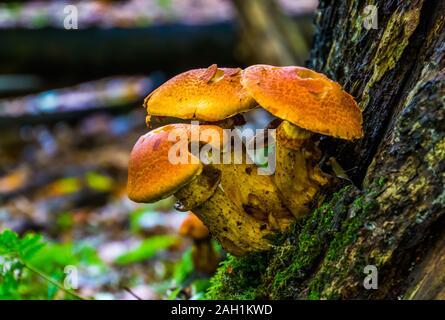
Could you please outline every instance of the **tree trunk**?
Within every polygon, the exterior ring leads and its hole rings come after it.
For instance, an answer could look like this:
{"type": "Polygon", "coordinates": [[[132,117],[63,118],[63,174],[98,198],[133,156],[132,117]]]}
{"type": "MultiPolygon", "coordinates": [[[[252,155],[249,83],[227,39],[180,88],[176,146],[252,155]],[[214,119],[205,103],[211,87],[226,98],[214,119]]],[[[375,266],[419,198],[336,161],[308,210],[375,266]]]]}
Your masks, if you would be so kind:
{"type": "Polygon", "coordinates": [[[305,220],[279,239],[269,252],[239,259],[230,258],[214,278],[210,293],[211,297],[239,298],[306,299],[335,298],[424,299],[445,298],[445,171],[445,14],[445,1],[416,0],[403,2],[378,0],[373,1],[378,13],[377,29],[365,29],[366,18],[364,11],[368,1],[337,1],[321,0],[315,16],[316,31],[309,67],[326,74],[343,85],[356,99],[363,110],[365,137],[353,143],[327,138],[322,141],[322,147],[325,152],[334,156],[351,177],[355,185],[347,185],[333,195],[330,200],[317,209],[305,220]],[[378,274],[378,289],[364,288],[365,269],[367,265],[375,266],[378,274]],[[255,262],[257,267],[248,266],[255,262]]]}
{"type": "MultiPolygon", "coordinates": [[[[411,268],[417,264],[428,251],[434,238],[444,232],[445,186],[445,111],[444,107],[445,85],[444,67],[445,37],[444,23],[445,1],[419,1],[399,3],[392,1],[377,1],[378,13],[378,29],[366,31],[360,15],[366,5],[366,1],[354,1],[349,3],[324,1],[320,5],[317,22],[318,27],[311,62],[312,67],[329,75],[338,81],[357,98],[364,113],[365,139],[349,144],[330,140],[328,150],[338,157],[341,164],[350,171],[354,181],[360,184],[364,176],[364,192],[369,194],[379,179],[385,179],[385,183],[373,198],[379,206],[378,210],[366,216],[365,220],[372,225],[372,230],[363,229],[361,236],[344,252],[350,268],[356,262],[352,254],[358,250],[369,263],[378,266],[381,289],[373,291],[363,291],[360,282],[356,285],[358,297],[395,298],[404,294],[404,287],[408,283],[411,268]]],[[[343,285],[354,284],[354,278],[350,275],[341,280],[343,285]]],[[[331,281],[340,280],[334,273],[331,281]]],[[[435,298],[427,294],[422,298],[435,298]]],[[[332,290],[342,292],[340,287],[332,290]]],[[[440,257],[431,257],[434,261],[440,257]]],[[[445,284],[442,279],[442,291],[445,284]]]]}

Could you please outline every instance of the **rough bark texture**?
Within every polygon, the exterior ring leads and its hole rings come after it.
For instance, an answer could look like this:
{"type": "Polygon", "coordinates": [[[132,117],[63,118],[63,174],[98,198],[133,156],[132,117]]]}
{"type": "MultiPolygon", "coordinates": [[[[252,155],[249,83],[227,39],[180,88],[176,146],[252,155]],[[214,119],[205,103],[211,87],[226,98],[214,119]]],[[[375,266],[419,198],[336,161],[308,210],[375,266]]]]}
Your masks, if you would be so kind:
{"type": "MultiPolygon", "coordinates": [[[[315,43],[324,45],[314,48],[312,58],[313,67],[337,79],[357,98],[364,113],[366,138],[353,144],[331,143],[331,147],[347,169],[352,169],[352,176],[359,184],[365,175],[364,191],[369,193],[373,180],[386,179],[385,184],[374,198],[380,208],[364,218],[373,228],[360,236],[347,252],[350,268],[354,263],[354,255],[357,250],[380,270],[380,290],[356,293],[364,297],[395,298],[399,295],[403,296],[403,286],[411,267],[430,247],[429,238],[444,232],[440,225],[444,211],[445,159],[445,119],[444,98],[445,94],[444,55],[445,48],[444,19],[445,6],[443,1],[415,1],[407,2],[387,1],[374,4],[379,7],[379,28],[368,32],[363,29],[359,16],[366,2],[360,1],[349,4],[322,3],[318,18],[318,32],[315,43]],[[332,21],[349,23],[348,32],[341,32],[342,28],[331,26],[332,21]]],[[[342,283],[353,283],[353,279],[345,278],[342,283]]]]}
{"type": "Polygon", "coordinates": [[[369,1],[320,1],[315,21],[317,29],[309,66],[340,82],[357,100],[364,113],[365,138],[350,144],[329,138],[323,141],[324,151],[335,156],[360,189],[352,185],[344,186],[306,219],[276,241],[270,251],[241,259],[229,258],[216,275],[209,295],[213,297],[236,298],[310,299],[331,298],[432,299],[445,297],[445,253],[443,248],[445,233],[445,25],[445,1],[372,1],[378,7],[378,28],[367,30],[364,26],[363,10],[369,1]],[[376,265],[378,272],[378,290],[366,290],[363,285],[365,265],[376,265]]]}
{"type": "Polygon", "coordinates": [[[365,138],[353,143],[345,143],[328,139],[325,144],[327,149],[337,156],[344,167],[349,170],[350,176],[360,184],[371,162],[384,135],[395,124],[390,121],[395,119],[403,104],[406,97],[420,80],[420,76],[425,63],[431,61],[440,63],[440,56],[432,57],[433,53],[439,49],[443,40],[444,0],[414,0],[412,1],[376,1],[372,3],[365,1],[321,1],[315,19],[317,30],[314,40],[309,67],[322,72],[342,84],[357,100],[364,113],[364,122],[365,138]],[[364,26],[365,15],[363,14],[365,5],[374,4],[378,9],[378,28],[367,30],[364,26]]]}

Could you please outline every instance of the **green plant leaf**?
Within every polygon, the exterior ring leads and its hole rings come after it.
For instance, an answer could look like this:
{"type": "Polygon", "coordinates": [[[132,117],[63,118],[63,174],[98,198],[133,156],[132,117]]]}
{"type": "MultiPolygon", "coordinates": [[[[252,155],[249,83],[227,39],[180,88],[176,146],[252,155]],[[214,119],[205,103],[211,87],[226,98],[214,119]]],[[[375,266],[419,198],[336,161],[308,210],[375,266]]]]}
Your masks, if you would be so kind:
{"type": "Polygon", "coordinates": [[[105,175],[100,174],[96,172],[87,172],[86,177],[87,185],[91,188],[98,191],[106,192],[111,190],[113,185],[113,180],[109,177],[105,175]]]}
{"type": "Polygon", "coordinates": [[[122,265],[134,263],[146,260],[156,255],[160,251],[166,249],[176,243],[180,239],[176,236],[170,235],[161,235],[157,236],[154,236],[147,239],[143,240],[139,246],[133,250],[126,253],[118,257],[115,261],[115,263],[122,265]]]}
{"type": "Polygon", "coordinates": [[[173,278],[178,286],[181,284],[185,281],[187,277],[193,270],[192,250],[190,246],[183,254],[181,259],[175,266],[173,278]]]}
{"type": "Polygon", "coordinates": [[[10,230],[4,230],[0,235],[0,255],[9,256],[14,256],[22,260],[26,260],[30,258],[37,252],[45,246],[41,236],[36,234],[29,234],[25,235],[21,240],[16,233],[10,230]]]}
{"type": "Polygon", "coordinates": [[[175,300],[180,292],[181,292],[182,288],[180,285],[179,287],[178,287],[170,293],[170,294],[167,298],[167,300],[175,300]]]}

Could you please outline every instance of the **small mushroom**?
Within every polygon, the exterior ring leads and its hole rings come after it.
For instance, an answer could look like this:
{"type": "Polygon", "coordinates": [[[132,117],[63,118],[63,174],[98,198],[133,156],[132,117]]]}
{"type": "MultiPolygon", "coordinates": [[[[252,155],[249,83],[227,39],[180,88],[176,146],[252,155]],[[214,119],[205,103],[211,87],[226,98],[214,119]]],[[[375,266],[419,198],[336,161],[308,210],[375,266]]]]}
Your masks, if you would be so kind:
{"type": "Polygon", "coordinates": [[[207,68],[194,69],[180,74],[172,78],[159,87],[146,97],[144,101],[144,106],[148,112],[147,122],[149,122],[152,116],[159,117],[172,117],[190,120],[190,119],[199,120],[203,122],[211,122],[216,125],[226,128],[232,128],[236,125],[244,123],[244,118],[239,114],[255,108],[257,104],[243,88],[240,83],[241,68],[219,68],[214,64],[207,68]]]}
{"type": "Polygon", "coordinates": [[[324,75],[303,67],[277,67],[266,65],[255,65],[249,67],[242,72],[241,82],[244,87],[258,103],[262,107],[275,116],[283,120],[277,127],[276,164],[276,171],[274,175],[274,181],[279,190],[286,205],[291,211],[295,217],[301,217],[309,211],[311,204],[321,187],[329,183],[331,177],[320,170],[319,165],[321,153],[316,144],[310,139],[313,133],[321,134],[349,140],[363,137],[362,124],[362,114],[353,97],[344,91],[339,84],[329,79],[324,75]]]}
{"type": "Polygon", "coordinates": [[[211,237],[208,229],[203,223],[193,212],[190,212],[180,225],[179,232],[180,235],[189,237],[196,240],[201,240],[211,237]]]}
{"type": "MultiPolygon", "coordinates": [[[[205,224],[213,235],[221,244],[226,251],[236,255],[240,255],[253,251],[268,249],[268,242],[266,238],[270,233],[272,229],[267,222],[262,221],[246,213],[240,205],[232,200],[221,183],[221,171],[211,164],[205,165],[190,152],[186,152],[186,163],[172,163],[169,154],[177,141],[168,138],[172,131],[186,137],[186,144],[193,142],[192,125],[186,124],[176,124],[162,127],[151,131],[140,138],[133,148],[130,158],[128,172],[128,184],[127,189],[129,198],[137,202],[154,202],[174,194],[178,200],[177,209],[184,211],[192,210],[205,224]]],[[[217,142],[210,139],[204,139],[202,135],[198,135],[199,143],[210,144],[217,150],[224,150],[221,140],[217,142]]],[[[222,129],[216,126],[202,125],[198,130],[203,131],[209,129],[214,130],[222,137],[222,129]]]]}
{"type": "Polygon", "coordinates": [[[193,241],[191,254],[194,267],[196,271],[208,274],[214,273],[217,269],[220,258],[219,254],[217,253],[212,244],[208,228],[203,223],[196,215],[190,212],[183,221],[179,229],[179,234],[185,237],[190,237],[193,241]]]}

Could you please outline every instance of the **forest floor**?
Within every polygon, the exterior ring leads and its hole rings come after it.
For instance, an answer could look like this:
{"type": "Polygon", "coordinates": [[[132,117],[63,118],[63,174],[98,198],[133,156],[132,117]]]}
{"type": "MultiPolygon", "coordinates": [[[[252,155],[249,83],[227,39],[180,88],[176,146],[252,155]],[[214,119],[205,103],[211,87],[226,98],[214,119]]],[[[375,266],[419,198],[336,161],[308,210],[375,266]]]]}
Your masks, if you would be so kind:
{"type": "MultiPolygon", "coordinates": [[[[131,202],[126,195],[127,162],[132,146],[139,136],[146,132],[143,110],[137,110],[124,115],[112,116],[105,114],[92,115],[74,124],[61,122],[51,126],[45,125],[22,126],[1,130],[0,153],[0,239],[3,230],[10,229],[20,236],[32,232],[42,235],[45,244],[29,261],[32,266],[50,278],[63,283],[67,266],[76,266],[78,278],[78,294],[84,298],[105,299],[201,298],[208,283],[208,276],[193,274],[190,252],[190,241],[179,236],[177,230],[185,215],[174,210],[172,199],[167,199],[153,205],[142,205],[131,202]]],[[[25,270],[3,256],[0,247],[0,265],[3,269],[0,279],[0,298],[15,298],[48,299],[70,298],[68,294],[42,277],[25,270]],[[7,277],[15,267],[20,276],[7,277]]]]}

